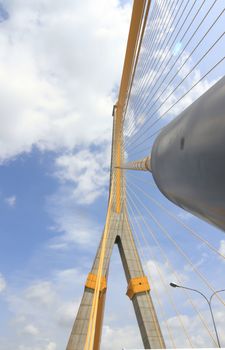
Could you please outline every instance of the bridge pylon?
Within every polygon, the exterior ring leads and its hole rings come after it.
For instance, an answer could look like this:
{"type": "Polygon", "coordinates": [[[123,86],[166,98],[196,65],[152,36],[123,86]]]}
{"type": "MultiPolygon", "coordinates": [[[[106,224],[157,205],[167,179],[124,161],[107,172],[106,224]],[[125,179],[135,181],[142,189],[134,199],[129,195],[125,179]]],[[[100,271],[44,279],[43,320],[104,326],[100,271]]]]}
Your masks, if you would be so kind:
{"type": "MultiPolygon", "coordinates": [[[[102,327],[108,275],[110,259],[114,245],[117,244],[128,285],[127,294],[133,304],[134,309],[143,342],[145,348],[165,348],[165,344],[163,338],[157,317],[150,294],[150,286],[147,278],[144,273],[141,261],[136,246],[130,224],[126,204],[126,187],[124,174],[122,169],[115,168],[115,164],[118,165],[118,158],[116,151],[116,146],[118,137],[116,125],[116,114],[114,119],[112,156],[111,183],[111,204],[108,209],[108,215],[109,219],[105,249],[104,259],[102,267],[101,280],[98,298],[98,305],[95,329],[93,350],[100,350],[100,343],[102,327]],[[118,187],[120,196],[118,199],[118,187]],[[118,200],[120,203],[118,207],[118,200]]],[[[100,260],[100,255],[102,248],[103,240],[105,233],[105,229],[91,270],[87,278],[83,296],[69,340],[66,350],[84,350],[88,334],[88,327],[90,320],[91,312],[100,260]]],[[[122,154],[119,158],[122,162],[122,154]]]]}
{"type": "MultiPolygon", "coordinates": [[[[142,266],[134,240],[126,210],[125,203],[121,203],[121,209],[120,213],[116,213],[116,201],[114,201],[111,211],[108,236],[105,251],[105,255],[102,272],[102,277],[100,290],[94,341],[94,345],[93,349],[96,350],[100,348],[100,342],[103,318],[105,300],[110,259],[114,244],[117,244],[122,262],[128,285],[127,294],[133,304],[143,343],[145,348],[165,348],[165,346],[157,317],[150,294],[150,288],[148,280],[144,273],[142,266]]],[[[102,240],[101,241],[92,268],[86,282],[83,297],[77,315],[67,346],[67,350],[84,350],[88,329],[89,320],[91,315],[91,308],[93,300],[94,292],[96,285],[96,279],[99,262],[102,240]]]]}
{"type": "Polygon", "coordinates": [[[99,350],[101,338],[106,293],[109,267],[110,260],[114,244],[117,244],[122,262],[128,286],[127,289],[127,295],[130,299],[133,305],[144,346],[146,348],[165,348],[165,344],[163,338],[157,316],[150,294],[150,286],[147,278],[143,270],[142,264],[137,250],[130,224],[126,204],[126,183],[123,169],[120,167],[124,163],[123,140],[123,134],[122,130],[124,109],[129,88],[131,82],[138,50],[138,44],[140,44],[141,29],[146,18],[150,6],[150,2],[146,0],[134,0],[133,9],[122,76],[119,94],[118,101],[113,110],[113,124],[111,168],[109,201],[105,227],[102,236],[92,268],[87,277],[83,295],[67,346],[66,350],[99,350]]]}

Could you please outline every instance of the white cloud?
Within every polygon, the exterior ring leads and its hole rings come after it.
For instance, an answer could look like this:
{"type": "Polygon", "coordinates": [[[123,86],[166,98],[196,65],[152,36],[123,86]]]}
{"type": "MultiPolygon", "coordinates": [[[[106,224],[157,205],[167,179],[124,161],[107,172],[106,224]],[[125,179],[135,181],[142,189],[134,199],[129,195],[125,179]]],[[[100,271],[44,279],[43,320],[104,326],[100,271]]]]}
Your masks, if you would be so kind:
{"type": "Polygon", "coordinates": [[[100,143],[110,139],[112,122],[110,116],[114,98],[112,91],[120,78],[130,17],[130,3],[121,8],[117,0],[102,1],[104,0],[68,1],[62,5],[60,1],[19,1],[10,0],[5,3],[10,16],[8,21],[2,23],[0,37],[1,50],[0,63],[0,101],[1,105],[0,160],[4,161],[23,152],[28,152],[35,146],[42,150],[53,150],[72,149],[79,144],[87,146],[93,143],[100,143]]]}
{"type": "Polygon", "coordinates": [[[29,300],[33,301],[38,304],[45,307],[54,303],[56,296],[53,287],[51,283],[47,281],[43,281],[35,283],[26,290],[25,294],[25,298],[29,300]]]}
{"type": "Polygon", "coordinates": [[[6,286],[6,281],[2,274],[0,272],[0,293],[5,290],[6,286]]]}
{"type": "Polygon", "coordinates": [[[24,329],[24,333],[35,336],[39,334],[39,331],[37,327],[36,328],[33,324],[29,324],[25,326],[24,329]]]}
{"type": "Polygon", "coordinates": [[[56,350],[57,348],[56,344],[53,342],[49,342],[51,343],[47,344],[46,350],[56,350]]]}
{"type": "Polygon", "coordinates": [[[16,203],[16,196],[14,195],[12,196],[7,197],[6,196],[5,201],[9,207],[13,207],[11,208],[15,207],[16,203]]]}
{"type": "Polygon", "coordinates": [[[78,302],[70,301],[72,302],[64,302],[62,306],[57,310],[57,321],[59,325],[66,328],[67,329],[69,329],[73,323],[75,319],[77,311],[79,306],[78,302]]]}
{"type": "Polygon", "coordinates": [[[56,175],[60,180],[62,182],[68,182],[74,185],[74,189],[72,191],[73,196],[77,203],[84,204],[88,204],[92,203],[95,199],[105,192],[107,186],[109,182],[110,149],[110,144],[106,143],[105,147],[99,149],[95,152],[87,149],[74,153],[67,154],[60,156],[56,159],[56,175]]]}
{"type": "Polygon", "coordinates": [[[180,284],[185,284],[188,280],[188,275],[182,270],[182,266],[181,265],[179,269],[173,271],[173,266],[167,263],[168,262],[162,263],[154,259],[152,259],[147,261],[144,267],[150,278],[151,283],[153,286],[152,290],[154,294],[155,289],[163,298],[167,295],[164,294],[169,287],[169,282],[174,282],[180,284]]]}
{"type": "Polygon", "coordinates": [[[90,212],[88,212],[87,208],[81,208],[77,205],[76,200],[73,193],[73,187],[69,186],[70,187],[61,188],[58,193],[48,198],[47,209],[48,212],[55,224],[50,229],[57,234],[50,240],[48,244],[51,249],[60,250],[65,250],[70,248],[74,249],[74,245],[78,245],[77,244],[89,247],[93,245],[93,237],[100,237],[103,227],[100,226],[98,222],[91,217],[90,212]]]}
{"type": "MultiPolygon", "coordinates": [[[[27,350],[31,348],[37,350],[47,350],[48,348],[58,349],[65,348],[77,311],[80,301],[86,276],[79,270],[72,268],[61,270],[57,270],[49,281],[31,281],[29,285],[19,292],[15,290],[15,295],[9,298],[10,308],[15,317],[17,333],[10,341],[12,346],[14,341],[16,341],[17,347],[22,350],[27,350]],[[30,333],[25,336],[24,328],[31,324],[40,332],[32,335],[32,330],[29,326],[30,333]],[[39,292],[42,288],[44,292],[39,292]],[[46,298],[46,294],[51,296],[46,298]],[[19,334],[23,334],[22,339],[19,334]]],[[[109,350],[124,348],[143,348],[139,332],[134,315],[132,304],[127,300],[128,305],[120,304],[120,299],[113,302],[116,293],[113,293],[113,298],[110,300],[110,308],[113,308],[113,314],[106,317],[103,328],[102,349],[109,350]],[[132,316],[135,324],[131,324],[132,316]],[[124,311],[126,314],[126,321],[124,318],[124,311]]],[[[197,318],[185,310],[186,297],[182,305],[180,294],[175,295],[177,306],[184,311],[179,314],[195,347],[205,347],[213,345],[207,332],[197,318]]],[[[172,314],[167,318],[167,323],[174,335],[177,347],[188,347],[189,344],[183,332],[178,318],[172,314]]],[[[118,263],[122,270],[121,261],[113,265],[115,276],[115,280],[110,282],[110,290],[118,291],[118,287],[122,297],[126,282],[121,278],[122,272],[118,272],[118,263]]],[[[214,304],[215,315],[218,325],[218,329],[221,334],[221,342],[225,340],[223,335],[224,315],[220,305],[214,304]]],[[[164,308],[168,307],[167,295],[169,291],[163,293],[161,288],[153,284],[154,288],[157,287],[162,296],[161,300],[164,308]]],[[[202,311],[204,319],[209,323],[209,311],[205,302],[200,307],[202,311]]],[[[151,273],[151,281],[156,279],[159,280],[159,276],[152,265],[152,261],[150,261],[151,273]]],[[[171,276],[167,265],[162,265],[161,267],[166,278],[170,281],[171,276]]],[[[167,344],[170,344],[166,331],[165,319],[162,326],[167,344]]],[[[5,349],[14,349],[6,346],[5,349]]],[[[14,330],[15,324],[11,323],[14,330]]]]}
{"type": "Polygon", "coordinates": [[[51,249],[56,250],[63,250],[68,248],[68,246],[65,242],[63,243],[50,243],[48,247],[51,249]]]}
{"type": "MultiPolygon", "coordinates": [[[[57,345],[53,342],[51,341],[46,344],[47,345],[41,346],[35,346],[35,344],[32,348],[32,350],[55,350],[57,349],[57,345]]],[[[30,350],[30,346],[20,345],[19,346],[18,350],[30,350]]]]}
{"type": "Polygon", "coordinates": [[[86,275],[74,268],[55,271],[48,280],[30,281],[22,288],[8,291],[6,298],[11,314],[11,321],[9,325],[9,332],[12,331],[10,327],[15,330],[13,337],[1,339],[6,345],[4,349],[9,350],[16,348],[23,350],[31,349],[40,350],[48,350],[61,349],[65,348],[77,311],[82,293],[86,275]]]}
{"type": "Polygon", "coordinates": [[[225,255],[225,240],[221,240],[220,242],[219,251],[220,254],[225,255]]]}
{"type": "Polygon", "coordinates": [[[107,325],[103,327],[102,345],[101,345],[103,350],[112,350],[124,348],[128,348],[132,349],[139,348],[143,348],[143,345],[141,340],[139,336],[137,336],[137,328],[135,327],[130,326],[124,327],[115,327],[107,326],[107,325]]]}
{"type": "MultiPolygon", "coordinates": [[[[184,347],[188,348],[192,346],[198,347],[202,347],[206,346],[205,342],[204,341],[204,328],[202,333],[202,327],[199,327],[199,325],[196,321],[196,319],[187,315],[181,314],[180,313],[179,317],[172,317],[167,320],[167,323],[171,330],[173,334],[175,340],[176,346],[180,347],[184,347]],[[183,326],[186,331],[186,334],[183,330],[180,322],[182,322],[183,326]],[[196,326],[198,327],[196,332],[196,326]]],[[[211,347],[213,345],[211,342],[207,344],[209,345],[210,343],[211,347]]]]}
{"type": "MultiPolygon", "coordinates": [[[[160,96],[159,101],[161,106],[159,110],[159,115],[164,117],[168,119],[173,118],[177,116],[189,106],[199,97],[205,93],[216,81],[214,80],[209,80],[206,78],[200,81],[201,75],[202,75],[200,69],[196,68],[187,78],[185,78],[187,74],[191,71],[192,62],[191,58],[184,66],[178,74],[179,79],[185,79],[183,83],[177,88],[178,84],[170,84],[165,93],[160,96]],[[182,99],[176,104],[180,97],[182,99]],[[192,89],[191,89],[195,84],[198,84],[192,89]],[[190,89],[190,92],[186,93],[190,89]]],[[[189,53],[184,53],[184,57],[181,58],[178,66],[182,65],[182,62],[189,53]]]]}
{"type": "MultiPolygon", "coordinates": [[[[210,312],[207,306],[202,314],[208,327],[209,332],[199,322],[197,316],[182,314],[181,313],[180,318],[186,330],[189,337],[187,337],[181,327],[179,319],[176,317],[170,317],[167,321],[167,323],[172,330],[175,341],[176,346],[180,348],[186,347],[189,348],[190,344],[189,339],[193,346],[197,348],[205,347],[206,348],[211,347],[216,348],[217,344],[211,321],[210,312]],[[211,336],[208,336],[210,331],[211,336]]],[[[219,311],[214,309],[214,314],[216,321],[217,328],[219,333],[221,344],[223,346],[225,340],[224,331],[223,333],[224,325],[224,313],[222,317],[219,311]]],[[[167,341],[168,339],[166,334],[167,341]]]]}

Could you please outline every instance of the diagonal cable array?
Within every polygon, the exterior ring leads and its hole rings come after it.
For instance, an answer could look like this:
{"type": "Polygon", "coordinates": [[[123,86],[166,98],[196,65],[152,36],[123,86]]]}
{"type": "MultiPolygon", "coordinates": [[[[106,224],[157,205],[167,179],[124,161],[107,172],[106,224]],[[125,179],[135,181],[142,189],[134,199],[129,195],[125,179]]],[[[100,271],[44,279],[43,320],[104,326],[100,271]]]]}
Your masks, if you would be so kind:
{"type": "MultiPolygon", "coordinates": [[[[172,271],[176,280],[180,285],[184,284],[174,264],[166,251],[165,242],[161,241],[159,234],[153,231],[152,223],[155,223],[157,227],[172,244],[174,249],[174,254],[177,254],[184,258],[184,264],[188,264],[192,270],[192,274],[196,274],[196,279],[199,278],[206,287],[215,292],[215,289],[195,264],[191,257],[187,255],[183,248],[179,245],[165,226],[166,220],[164,220],[162,225],[152,212],[148,206],[143,202],[142,197],[144,189],[137,185],[129,179],[127,183],[127,205],[131,220],[136,239],[141,240],[136,236],[141,236],[143,240],[143,244],[140,249],[141,243],[138,244],[140,250],[142,249],[148,250],[145,255],[149,260],[153,259],[161,281],[163,277],[161,272],[161,278],[160,275],[160,267],[159,260],[156,254],[154,257],[154,246],[158,247],[161,256],[167,265],[172,271]],[[148,242],[147,235],[151,235],[153,243],[148,242]]],[[[224,256],[202,237],[172,212],[166,208],[154,198],[145,192],[145,196],[154,203],[164,209],[164,213],[175,218],[181,227],[185,227],[186,230],[191,233],[193,237],[203,243],[205,248],[212,248],[211,252],[217,255],[217,259],[225,258],[224,256]]],[[[203,315],[198,305],[195,300],[192,300],[191,294],[185,290],[183,290],[186,299],[201,323],[201,327],[207,335],[206,340],[209,336],[213,346],[216,346],[216,340],[210,326],[203,315]]],[[[162,308],[169,303],[170,303],[174,309],[173,301],[168,296],[169,290],[164,287],[165,293],[168,299],[166,303],[161,301],[162,308]]],[[[190,331],[187,326],[184,324],[179,326],[181,327],[188,342],[188,336],[190,339],[190,331]]],[[[178,321],[180,315],[183,315],[179,310],[174,310],[174,314],[177,315],[178,321]]],[[[152,279],[154,274],[150,268],[149,275],[150,280],[152,279]]],[[[224,308],[224,300],[220,297],[219,300],[224,308]]],[[[168,318],[164,318],[164,320],[168,320],[168,318]]],[[[186,345],[190,346],[190,342],[186,345]]],[[[156,303],[158,299],[156,296],[156,303]]],[[[173,328],[171,332],[173,335],[173,328]]]]}
{"type": "Polygon", "coordinates": [[[176,1],[155,5],[158,16],[151,16],[151,12],[148,20],[136,70],[128,96],[123,130],[124,140],[124,149],[130,159],[135,159],[135,152],[141,153],[150,147],[155,136],[166,123],[177,115],[177,111],[181,111],[190,104],[202,93],[224,74],[224,52],[223,48],[225,43],[224,32],[224,6],[222,0],[183,2],[176,1]]]}
{"type": "MultiPolygon", "coordinates": [[[[122,148],[126,162],[130,162],[150,156],[152,146],[156,137],[167,124],[175,118],[221,78],[225,75],[225,57],[224,53],[225,41],[224,29],[225,17],[225,8],[223,0],[189,0],[159,1],[155,0],[148,9],[146,18],[142,29],[140,42],[123,112],[123,127],[121,131],[122,148]]],[[[203,343],[212,346],[217,346],[216,338],[206,309],[198,299],[193,299],[191,292],[183,289],[181,298],[185,303],[184,308],[176,303],[174,291],[168,289],[168,281],[162,270],[163,262],[179,285],[185,285],[186,281],[182,274],[187,274],[191,280],[187,281],[194,288],[195,284],[208,293],[212,293],[224,286],[220,284],[218,276],[225,273],[225,252],[222,248],[223,234],[210,226],[190,217],[190,224],[179,216],[175,206],[162,197],[152,179],[151,174],[138,172],[134,175],[132,171],[123,169],[126,179],[126,205],[130,223],[134,234],[137,245],[148,272],[152,287],[152,292],[160,317],[160,322],[167,345],[174,348],[185,345],[191,347],[199,346],[198,340],[193,333],[192,326],[187,324],[184,316],[185,312],[202,330],[203,343]],[[179,343],[178,336],[172,323],[173,317],[183,336],[183,344],[179,343]],[[153,279],[156,274],[159,281],[153,279]],[[160,281],[161,288],[157,290],[160,281]]],[[[218,293],[216,297],[225,318],[225,301],[218,293]]]]}
{"type": "MultiPolygon", "coordinates": [[[[141,213],[134,201],[129,196],[128,203],[128,207],[135,221],[137,222],[135,213],[138,213],[144,223],[145,228],[147,228],[147,232],[151,235],[154,241],[159,248],[164,258],[166,263],[170,268],[179,283],[182,284],[181,280],[178,273],[177,273],[163,248],[162,248],[160,243],[146,221],[141,214],[141,213]]],[[[181,315],[177,308],[174,300],[167,285],[164,277],[158,266],[157,260],[152,253],[148,254],[148,259],[152,257],[154,259],[153,261],[164,287],[166,295],[169,294],[169,302],[174,310],[177,318],[179,322],[184,333],[184,335],[187,339],[189,346],[193,347],[188,331],[182,321],[181,315]]],[[[203,317],[196,307],[191,298],[189,292],[188,294],[185,289],[184,292],[188,301],[193,308],[208,333],[208,334],[216,346],[216,342],[210,330],[203,317]]],[[[149,251],[153,250],[142,231],[140,223],[139,225],[139,229],[142,235],[144,241],[145,247],[147,247],[149,251]]],[[[152,280],[152,272],[149,268],[149,276],[152,280]]],[[[157,293],[157,289],[153,289],[154,293],[157,293]]],[[[135,236],[138,241],[137,233],[135,236]]],[[[142,250],[139,240],[139,246],[142,250]]],[[[164,323],[168,320],[164,319],[164,323]]],[[[148,260],[145,258],[146,262],[148,260]]]]}

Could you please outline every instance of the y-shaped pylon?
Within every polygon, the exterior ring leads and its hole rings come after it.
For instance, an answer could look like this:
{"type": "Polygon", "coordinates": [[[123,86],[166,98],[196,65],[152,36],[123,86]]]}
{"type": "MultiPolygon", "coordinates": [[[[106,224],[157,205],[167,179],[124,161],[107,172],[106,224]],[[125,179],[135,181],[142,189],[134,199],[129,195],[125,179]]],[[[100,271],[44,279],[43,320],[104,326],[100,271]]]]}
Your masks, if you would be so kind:
{"type": "MultiPolygon", "coordinates": [[[[100,342],[106,293],[109,265],[113,247],[115,243],[117,243],[128,285],[127,294],[133,304],[143,343],[145,348],[165,348],[164,342],[156,314],[150,294],[150,288],[148,280],[144,273],[142,266],[134,240],[125,207],[123,206],[119,214],[114,210],[112,210],[108,237],[106,245],[106,249],[103,267],[103,275],[100,288],[94,344],[94,350],[100,349],[100,342]]],[[[83,296],[77,315],[67,346],[67,350],[83,350],[85,344],[87,333],[94,291],[96,284],[96,278],[98,267],[101,242],[91,270],[87,278],[83,296]]]]}

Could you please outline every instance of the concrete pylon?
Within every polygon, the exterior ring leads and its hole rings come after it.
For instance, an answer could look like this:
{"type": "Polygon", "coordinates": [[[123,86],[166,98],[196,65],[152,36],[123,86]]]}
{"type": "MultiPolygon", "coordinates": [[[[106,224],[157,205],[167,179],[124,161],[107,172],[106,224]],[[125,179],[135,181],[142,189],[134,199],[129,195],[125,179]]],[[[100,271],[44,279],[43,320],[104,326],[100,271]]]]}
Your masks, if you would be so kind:
{"type": "MultiPolygon", "coordinates": [[[[126,188],[124,172],[121,166],[124,162],[123,139],[123,131],[124,113],[128,92],[132,82],[132,78],[138,57],[138,45],[141,45],[141,32],[144,30],[151,2],[144,0],[134,0],[129,34],[117,104],[113,108],[114,123],[113,121],[112,154],[110,180],[110,197],[107,218],[107,236],[103,235],[90,274],[88,275],[82,299],[72,330],[66,350],[84,350],[87,336],[94,292],[99,290],[99,299],[95,326],[93,350],[99,350],[101,337],[108,273],[111,254],[114,244],[118,245],[119,250],[128,285],[127,294],[133,304],[136,316],[143,342],[145,348],[165,348],[164,342],[150,294],[150,288],[147,277],[145,276],[134,240],[129,221],[126,204],[126,188]],[[102,276],[101,284],[99,289],[99,277],[96,284],[96,278],[99,266],[102,266],[102,258],[99,265],[102,240],[105,244],[103,265],[101,272],[98,276],[102,276]]],[[[144,165],[151,164],[148,160],[144,165]]]]}
{"type": "MultiPolygon", "coordinates": [[[[115,182],[115,188],[120,180],[120,209],[118,213],[116,191],[112,194],[113,198],[109,225],[109,229],[106,244],[105,256],[103,265],[102,278],[97,315],[97,319],[95,331],[94,350],[100,349],[100,345],[104,308],[110,259],[114,245],[117,243],[128,285],[127,294],[133,304],[143,343],[145,348],[165,348],[164,341],[150,294],[150,288],[148,280],[144,273],[137,249],[135,243],[129,221],[126,205],[126,197],[125,178],[122,170],[114,168],[117,163],[115,148],[115,132],[114,130],[112,153],[111,179],[115,182]],[[121,172],[119,178],[117,172],[121,172]]],[[[96,277],[99,263],[101,245],[101,241],[90,273],[87,278],[83,296],[72,330],[66,350],[83,350],[85,345],[95,286],[96,277]]]]}
{"type": "MultiPolygon", "coordinates": [[[[94,346],[94,350],[100,349],[100,342],[102,325],[106,290],[106,284],[108,276],[109,262],[115,242],[118,246],[122,262],[128,285],[127,293],[133,304],[143,343],[145,348],[165,348],[165,346],[156,314],[149,291],[149,286],[147,278],[144,273],[138,253],[135,244],[127,216],[127,212],[123,211],[119,214],[113,212],[110,224],[110,233],[108,238],[103,270],[103,276],[101,290],[99,297],[100,299],[97,317],[97,323],[94,346]]],[[[67,346],[67,350],[83,350],[86,338],[94,290],[94,278],[97,274],[99,255],[99,248],[92,268],[87,280],[83,296],[77,315],[67,346]],[[93,286],[91,284],[93,280],[93,286]]]]}
{"type": "MultiPolygon", "coordinates": [[[[121,258],[128,285],[127,293],[133,304],[143,343],[145,348],[165,348],[165,346],[156,314],[149,291],[149,286],[147,278],[144,273],[138,253],[135,244],[127,216],[126,212],[122,210],[121,214],[113,213],[110,224],[110,232],[107,243],[103,271],[103,275],[101,291],[99,296],[100,300],[97,318],[97,323],[94,346],[95,350],[100,349],[100,342],[106,291],[106,286],[108,275],[108,269],[114,243],[118,245],[119,251],[121,258]]],[[[99,255],[99,248],[86,284],[83,296],[77,315],[68,343],[67,350],[83,350],[86,338],[92,302],[94,290],[94,278],[97,274],[99,255]],[[91,286],[91,278],[93,282],[93,286],[91,286]]]]}

